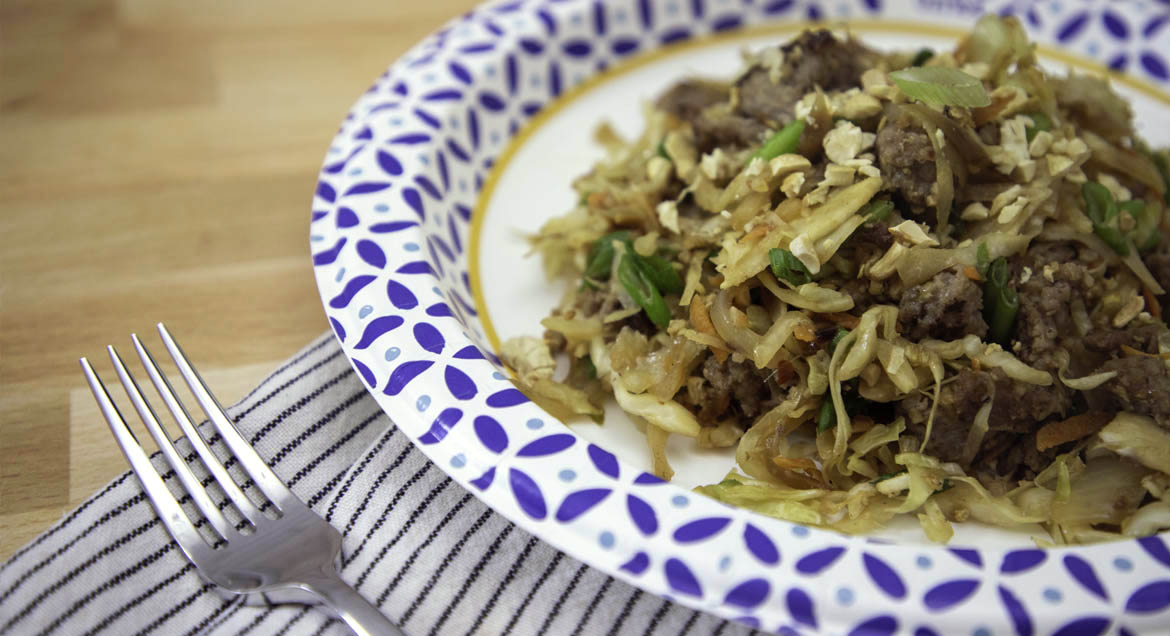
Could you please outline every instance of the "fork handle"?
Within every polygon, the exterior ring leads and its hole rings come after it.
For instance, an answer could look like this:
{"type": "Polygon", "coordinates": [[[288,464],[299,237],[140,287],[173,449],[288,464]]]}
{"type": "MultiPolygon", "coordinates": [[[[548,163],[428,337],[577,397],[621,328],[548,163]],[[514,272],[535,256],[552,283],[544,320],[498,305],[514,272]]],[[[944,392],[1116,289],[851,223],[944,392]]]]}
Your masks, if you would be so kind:
{"type": "Polygon", "coordinates": [[[405,636],[404,632],[385,617],[378,608],[368,601],[349,585],[335,572],[335,571],[331,570],[322,576],[304,584],[305,589],[320,597],[323,601],[333,608],[357,636],[405,636]]]}

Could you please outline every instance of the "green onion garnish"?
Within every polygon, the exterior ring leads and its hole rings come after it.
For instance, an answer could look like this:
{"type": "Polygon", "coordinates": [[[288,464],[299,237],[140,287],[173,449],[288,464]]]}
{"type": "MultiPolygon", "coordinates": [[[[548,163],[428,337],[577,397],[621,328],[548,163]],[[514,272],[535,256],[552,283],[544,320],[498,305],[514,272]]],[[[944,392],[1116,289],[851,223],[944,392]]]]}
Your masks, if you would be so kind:
{"type": "Polygon", "coordinates": [[[1128,256],[1129,252],[1128,242],[1119,227],[1120,209],[1111,192],[1103,185],[1097,182],[1087,182],[1081,185],[1082,195],[1086,204],[1086,212],[1093,225],[1094,233],[1120,256],[1128,256]]]}
{"type": "Polygon", "coordinates": [[[1026,138],[1028,142],[1032,141],[1038,132],[1051,130],[1053,126],[1052,120],[1045,114],[1040,112],[1026,114],[1034,123],[1030,126],[1026,126],[1026,138]]]}
{"type": "Polygon", "coordinates": [[[804,119],[796,119],[772,135],[752,156],[761,158],[768,161],[777,156],[794,152],[798,145],[802,133],[805,127],[804,119]]]}
{"type": "Polygon", "coordinates": [[[934,105],[943,106],[982,107],[990,104],[990,98],[981,81],[975,77],[956,69],[941,67],[914,67],[889,73],[890,79],[909,97],[934,105]]]}
{"type": "Polygon", "coordinates": [[[1005,347],[1009,345],[1019,307],[1017,292],[1009,286],[1009,268],[1006,260],[1001,256],[991,263],[987,271],[984,293],[984,317],[989,326],[989,339],[1005,347]]]}
{"type": "Polygon", "coordinates": [[[929,48],[923,48],[915,55],[911,62],[911,67],[921,67],[935,55],[934,51],[929,48]]]}
{"type": "Polygon", "coordinates": [[[622,256],[617,269],[618,278],[624,289],[645,312],[654,324],[660,327],[666,327],[669,323],[671,316],[669,309],[656,287],[637,266],[628,252],[622,256]]]}
{"type": "Polygon", "coordinates": [[[793,285],[802,285],[812,281],[811,273],[799,259],[788,250],[774,248],[769,251],[769,255],[772,272],[776,277],[786,281],[793,285]]]}
{"type": "Polygon", "coordinates": [[[890,218],[895,206],[889,199],[873,200],[867,206],[861,213],[866,216],[867,222],[877,222],[881,223],[886,221],[890,218]]]}

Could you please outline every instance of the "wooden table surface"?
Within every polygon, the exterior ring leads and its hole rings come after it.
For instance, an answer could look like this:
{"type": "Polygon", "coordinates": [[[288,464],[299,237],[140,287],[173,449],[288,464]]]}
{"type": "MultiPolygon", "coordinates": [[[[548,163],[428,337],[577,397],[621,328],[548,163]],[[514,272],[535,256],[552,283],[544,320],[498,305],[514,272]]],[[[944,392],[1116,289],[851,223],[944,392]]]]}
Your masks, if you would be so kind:
{"type": "Polygon", "coordinates": [[[128,336],[135,331],[160,348],[153,323],[165,321],[225,404],[234,402],[283,360],[327,328],[311,269],[307,226],[315,178],[329,143],[348,107],[391,61],[428,33],[475,4],[475,0],[352,0],[338,5],[308,0],[263,0],[180,3],[151,0],[4,1],[0,6],[0,562],[126,467],[85,386],[76,360],[88,355],[107,381],[116,380],[103,347],[113,343],[133,358],[128,336]]]}

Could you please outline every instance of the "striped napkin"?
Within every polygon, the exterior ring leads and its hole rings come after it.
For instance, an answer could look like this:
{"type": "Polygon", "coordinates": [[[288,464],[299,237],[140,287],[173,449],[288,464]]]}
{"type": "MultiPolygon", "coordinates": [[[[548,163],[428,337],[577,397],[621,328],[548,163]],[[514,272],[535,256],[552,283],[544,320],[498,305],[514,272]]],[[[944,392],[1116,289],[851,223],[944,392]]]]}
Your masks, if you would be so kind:
{"type": "MultiPolygon", "coordinates": [[[[492,511],[428,460],[386,416],[356,376],[332,335],[326,333],[281,366],[240,402],[227,410],[238,427],[293,491],[344,534],[341,575],[410,635],[603,634],[748,634],[750,629],[649,595],[567,556],[492,511]]],[[[131,472],[121,475],[0,566],[0,634],[40,635],[139,634],[349,634],[347,627],[322,606],[273,595],[234,596],[205,581],[169,537],[131,472]]],[[[190,460],[195,457],[184,439],[176,445],[190,460]]],[[[222,443],[214,436],[213,450],[226,456],[222,443]]],[[[155,457],[156,465],[166,471],[163,458],[155,457]]],[[[237,466],[232,475],[243,482],[237,466]]]]}

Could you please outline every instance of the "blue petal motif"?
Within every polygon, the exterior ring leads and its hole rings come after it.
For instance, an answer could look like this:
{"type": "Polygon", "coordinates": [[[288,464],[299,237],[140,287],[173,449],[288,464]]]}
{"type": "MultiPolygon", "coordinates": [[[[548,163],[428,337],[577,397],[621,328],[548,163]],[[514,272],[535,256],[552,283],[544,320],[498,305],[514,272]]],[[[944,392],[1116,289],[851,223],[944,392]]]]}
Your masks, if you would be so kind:
{"type": "Polygon", "coordinates": [[[1057,32],[1057,39],[1062,42],[1066,42],[1073,39],[1083,32],[1089,20],[1089,16],[1088,12],[1082,11],[1074,15],[1063,23],[1057,32]]]}
{"type": "Polygon", "coordinates": [[[351,301],[354,296],[363,288],[377,277],[373,275],[362,275],[349,280],[341,292],[329,301],[329,306],[335,309],[345,308],[351,301]]]}
{"type": "Polygon", "coordinates": [[[489,396],[486,401],[486,405],[496,408],[510,407],[529,401],[523,393],[516,389],[504,389],[489,396]]]}
{"type": "Polygon", "coordinates": [[[1140,613],[1150,613],[1160,611],[1170,606],[1170,580],[1160,580],[1145,585],[1133,593],[1126,602],[1125,608],[1127,612],[1140,613]]]}
{"type": "Polygon", "coordinates": [[[384,251],[375,243],[367,239],[358,240],[356,247],[358,255],[363,261],[372,266],[380,269],[385,267],[387,261],[384,251]]]}
{"type": "Polygon", "coordinates": [[[704,518],[689,522],[676,529],[673,535],[674,540],[681,543],[691,543],[707,539],[719,533],[730,523],[731,519],[726,517],[704,518]]]}
{"type": "Polygon", "coordinates": [[[418,305],[418,301],[415,295],[409,288],[393,279],[387,280],[387,295],[389,300],[396,308],[405,310],[413,308],[418,305]]]}
{"type": "Polygon", "coordinates": [[[661,485],[666,483],[664,480],[650,473],[644,472],[638,475],[634,480],[634,483],[640,485],[661,485]]]}
{"type": "Polygon", "coordinates": [[[898,599],[904,598],[906,594],[906,588],[902,580],[890,566],[880,559],[866,552],[863,556],[863,563],[866,570],[873,582],[887,594],[893,598],[898,599]]]}
{"type": "Polygon", "coordinates": [[[320,266],[332,264],[336,260],[347,241],[347,237],[341,237],[330,249],[317,253],[313,255],[313,262],[315,266],[320,266]]]}
{"type": "Polygon", "coordinates": [[[407,362],[396,368],[392,373],[386,386],[382,392],[387,395],[398,395],[408,383],[435,363],[429,360],[420,360],[407,362]]]}
{"type": "Polygon", "coordinates": [[[1084,588],[1102,599],[1108,601],[1108,595],[1091,565],[1084,559],[1075,555],[1069,554],[1063,559],[1063,563],[1066,569],[1073,578],[1084,588]]]}
{"type": "Polygon", "coordinates": [[[607,476],[616,479],[619,477],[619,465],[615,456],[595,445],[591,444],[587,447],[587,453],[591,461],[597,469],[607,476]]]}
{"type": "Polygon", "coordinates": [[[522,447],[517,453],[518,457],[541,457],[551,455],[562,451],[572,446],[575,442],[577,438],[570,434],[561,433],[547,436],[536,439],[522,447]]]}
{"type": "Polygon", "coordinates": [[[447,365],[444,371],[444,378],[447,387],[452,396],[459,400],[468,400],[474,397],[478,391],[474,381],[465,373],[456,367],[447,365]]]}
{"type": "Polygon", "coordinates": [[[378,338],[388,332],[402,325],[404,321],[401,317],[394,315],[390,315],[377,318],[369,322],[364,330],[361,338],[355,346],[355,349],[364,349],[368,347],[378,338]]]}
{"type": "Polygon", "coordinates": [[[369,388],[374,388],[376,385],[376,379],[373,372],[364,364],[355,358],[352,359],[353,364],[369,388]]]}
{"type": "Polygon", "coordinates": [[[980,585],[979,579],[962,579],[947,582],[937,585],[928,590],[923,598],[924,605],[931,611],[942,611],[961,603],[973,595],[980,585]]]}
{"type": "Polygon", "coordinates": [[[897,632],[898,628],[898,622],[895,617],[887,615],[883,615],[870,618],[854,627],[847,636],[889,636],[897,632]]]}
{"type": "Polygon", "coordinates": [[[493,482],[495,474],[495,468],[494,466],[487,470],[484,474],[470,482],[473,485],[482,491],[487,489],[493,482]]]}
{"type": "Polygon", "coordinates": [[[506,432],[496,419],[482,415],[476,417],[474,421],[474,429],[477,436],[483,446],[494,453],[499,453],[507,448],[509,441],[506,432]]]}
{"type": "Polygon", "coordinates": [[[688,566],[680,559],[671,557],[667,560],[664,567],[666,578],[670,588],[676,592],[690,596],[702,598],[702,589],[698,581],[688,566]]]}
{"type": "Polygon", "coordinates": [[[538,520],[544,519],[547,515],[547,510],[543,495],[537,483],[529,476],[521,470],[514,468],[509,468],[509,482],[514,496],[521,509],[529,516],[538,520]]]}
{"type": "Polygon", "coordinates": [[[447,408],[440,413],[433,422],[429,430],[419,438],[419,442],[425,445],[435,444],[443,440],[454,426],[459,422],[462,417],[463,413],[460,409],[452,408],[447,408]]]}
{"type": "Polygon", "coordinates": [[[642,574],[648,567],[650,562],[648,555],[644,552],[637,552],[631,559],[624,564],[620,566],[620,569],[630,572],[636,575],[642,574]]]}
{"type": "Polygon", "coordinates": [[[844,552],[844,547],[831,547],[813,552],[801,558],[796,564],[797,571],[808,575],[816,575],[833,564],[844,552]]]}
{"type": "Polygon", "coordinates": [[[1139,57],[1142,67],[1151,75],[1163,81],[1170,80],[1170,68],[1168,68],[1166,61],[1161,58],[1158,54],[1152,51],[1143,51],[1139,57]]]}
{"type": "Polygon", "coordinates": [[[1169,567],[1170,567],[1170,552],[1163,540],[1156,536],[1150,536],[1138,540],[1139,545],[1156,560],[1169,567]]]}
{"type": "Polygon", "coordinates": [[[770,565],[775,565],[780,561],[780,556],[774,542],[762,531],[751,524],[747,522],[743,535],[746,545],[751,553],[758,559],[764,563],[770,565]]]}
{"type": "Polygon", "coordinates": [[[1083,617],[1070,622],[1064,625],[1054,632],[1052,636],[1099,636],[1107,631],[1111,619],[1104,617],[1083,617]]]}
{"type": "Polygon", "coordinates": [[[795,587],[790,589],[786,596],[786,604],[789,612],[797,622],[808,626],[817,629],[817,622],[814,609],[814,604],[812,598],[805,592],[801,589],[795,587]]]}
{"type": "Polygon", "coordinates": [[[403,172],[403,168],[400,162],[391,154],[385,151],[379,150],[376,154],[377,162],[382,170],[389,175],[394,176],[400,176],[403,172]]]}
{"type": "Polygon", "coordinates": [[[1128,39],[1129,35],[1129,28],[1123,18],[1113,11],[1106,9],[1102,14],[1102,21],[1108,32],[1117,39],[1122,40],[1128,39]]]}
{"type": "Polygon", "coordinates": [[[346,196],[366,194],[377,192],[389,188],[391,184],[386,182],[360,182],[348,188],[342,195],[346,196]]]}
{"type": "Polygon", "coordinates": [[[652,506],[637,496],[631,494],[627,496],[627,510],[632,520],[641,533],[646,536],[651,536],[658,530],[658,522],[656,514],[652,506]]]}
{"type": "Polygon", "coordinates": [[[374,224],[369,227],[370,233],[388,233],[395,232],[417,226],[419,222],[413,221],[398,221],[392,222],[374,224]]]}
{"type": "Polygon", "coordinates": [[[420,322],[415,324],[413,331],[414,338],[421,348],[428,352],[436,354],[441,353],[445,345],[445,340],[441,333],[436,328],[429,324],[420,322]]]}
{"type": "Polygon", "coordinates": [[[396,271],[396,273],[409,274],[434,274],[430,264],[425,261],[413,261],[400,266],[396,271]]]}
{"type": "Polygon", "coordinates": [[[1029,570],[1037,566],[1045,561],[1047,555],[1044,551],[1036,549],[1025,549],[1012,551],[1006,554],[1001,565],[1000,572],[1006,574],[1015,574],[1029,570]]]}
{"type": "Polygon", "coordinates": [[[753,608],[763,603],[771,591],[771,587],[767,580],[760,578],[753,578],[736,585],[725,596],[724,603],[747,609],[753,608]]]}
{"type": "Polygon", "coordinates": [[[331,325],[335,332],[339,341],[344,343],[346,338],[346,331],[339,321],[334,318],[330,317],[330,321],[331,325]]]}
{"type": "Polygon", "coordinates": [[[957,548],[950,550],[955,556],[970,564],[981,568],[983,564],[980,554],[976,550],[968,549],[961,549],[957,548]]]}
{"type": "Polygon", "coordinates": [[[559,507],[555,515],[557,521],[564,523],[572,521],[598,504],[611,494],[613,490],[606,488],[589,489],[573,492],[566,496],[559,507]]]}
{"type": "Polygon", "coordinates": [[[1019,601],[1011,591],[1000,584],[999,589],[999,594],[1002,602],[1016,631],[1017,636],[1032,636],[1034,632],[1033,623],[1023,604],[1019,601]]]}
{"type": "Polygon", "coordinates": [[[402,195],[404,200],[414,211],[418,215],[420,219],[425,219],[425,212],[420,194],[413,188],[408,187],[403,189],[402,195]]]}
{"type": "Polygon", "coordinates": [[[337,227],[342,229],[356,226],[361,222],[355,212],[351,209],[345,206],[338,208],[336,218],[335,220],[337,227]]]}

